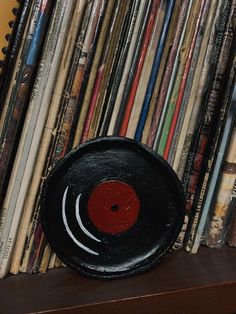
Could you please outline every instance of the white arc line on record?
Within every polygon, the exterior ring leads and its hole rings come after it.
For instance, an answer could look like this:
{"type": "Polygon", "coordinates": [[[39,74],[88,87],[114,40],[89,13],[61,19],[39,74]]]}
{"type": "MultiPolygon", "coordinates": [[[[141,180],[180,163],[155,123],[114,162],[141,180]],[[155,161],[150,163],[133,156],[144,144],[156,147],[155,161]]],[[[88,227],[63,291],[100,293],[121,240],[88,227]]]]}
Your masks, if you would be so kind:
{"type": "Polygon", "coordinates": [[[96,252],[87,247],[78,241],[75,237],[70,229],[67,221],[65,209],[67,193],[69,186],[65,189],[64,195],[63,193],[62,208],[62,216],[65,227],[68,234],[74,242],[77,245],[84,250],[91,254],[95,255],[99,255],[100,254],[96,252]]]}
{"type": "Polygon", "coordinates": [[[82,194],[79,194],[79,195],[76,200],[76,218],[79,225],[83,232],[89,237],[94,240],[98,242],[101,242],[101,240],[97,238],[86,229],[83,224],[81,219],[79,211],[80,209],[79,207],[80,203],[80,199],[82,194]]]}

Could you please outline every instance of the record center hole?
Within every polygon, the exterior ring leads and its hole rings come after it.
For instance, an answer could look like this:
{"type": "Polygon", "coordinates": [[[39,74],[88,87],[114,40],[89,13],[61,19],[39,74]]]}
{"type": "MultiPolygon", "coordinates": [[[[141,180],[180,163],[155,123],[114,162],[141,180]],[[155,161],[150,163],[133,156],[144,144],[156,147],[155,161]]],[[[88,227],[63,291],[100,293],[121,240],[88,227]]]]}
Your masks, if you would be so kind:
{"type": "Polygon", "coordinates": [[[111,207],[111,211],[114,212],[115,212],[119,210],[119,206],[116,204],[112,204],[111,207]]]}

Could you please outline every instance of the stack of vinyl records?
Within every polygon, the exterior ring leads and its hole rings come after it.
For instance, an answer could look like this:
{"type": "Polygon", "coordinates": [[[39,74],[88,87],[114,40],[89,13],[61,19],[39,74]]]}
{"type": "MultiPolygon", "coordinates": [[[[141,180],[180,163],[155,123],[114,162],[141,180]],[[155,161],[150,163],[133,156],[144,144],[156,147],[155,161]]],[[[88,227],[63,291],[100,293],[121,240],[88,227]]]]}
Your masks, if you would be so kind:
{"type": "Polygon", "coordinates": [[[236,188],[236,91],[235,87],[236,67],[236,0],[230,0],[65,0],[27,0],[19,2],[9,48],[2,63],[3,71],[0,77],[0,223],[0,277],[21,272],[36,273],[64,265],[51,249],[44,236],[40,222],[40,196],[44,181],[58,160],[79,144],[96,137],[111,135],[132,138],[148,146],[167,160],[182,182],[186,196],[186,212],[184,225],[173,249],[183,248],[195,254],[201,244],[213,247],[220,247],[228,241],[229,245],[236,246],[236,206],[235,202],[236,188]]]}

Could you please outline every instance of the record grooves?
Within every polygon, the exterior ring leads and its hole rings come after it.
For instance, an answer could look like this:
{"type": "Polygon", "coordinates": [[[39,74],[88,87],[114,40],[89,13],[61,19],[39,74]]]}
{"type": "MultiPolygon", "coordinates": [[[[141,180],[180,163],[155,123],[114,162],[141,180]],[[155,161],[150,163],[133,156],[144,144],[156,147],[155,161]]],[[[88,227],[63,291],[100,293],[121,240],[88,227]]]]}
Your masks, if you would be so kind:
{"type": "Polygon", "coordinates": [[[80,271],[84,274],[97,278],[109,279],[133,275],[144,271],[152,267],[167,253],[174,243],[182,226],[184,215],[184,200],[182,187],[176,175],[169,165],[160,157],[147,147],[132,140],[124,138],[104,137],[84,143],[70,153],[58,163],[46,181],[43,189],[42,202],[42,223],[45,234],[51,246],[65,264],[80,271]]]}

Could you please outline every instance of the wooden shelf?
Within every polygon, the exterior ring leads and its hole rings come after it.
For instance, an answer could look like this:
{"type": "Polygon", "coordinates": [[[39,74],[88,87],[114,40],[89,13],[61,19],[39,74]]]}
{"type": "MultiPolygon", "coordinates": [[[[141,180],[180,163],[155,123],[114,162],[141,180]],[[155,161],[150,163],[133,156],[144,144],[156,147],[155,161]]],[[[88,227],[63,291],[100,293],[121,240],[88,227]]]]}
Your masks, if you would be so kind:
{"type": "Polygon", "coordinates": [[[67,268],[52,270],[45,274],[12,276],[0,281],[0,290],[1,298],[0,313],[30,313],[34,312],[73,313],[103,313],[122,313],[126,314],[139,313],[169,313],[173,314],[178,313],[236,313],[236,249],[225,247],[220,250],[202,247],[197,255],[190,255],[183,251],[173,252],[164,258],[159,265],[152,270],[141,275],[129,278],[109,281],[102,281],[85,278],[76,272],[67,268]]]}

